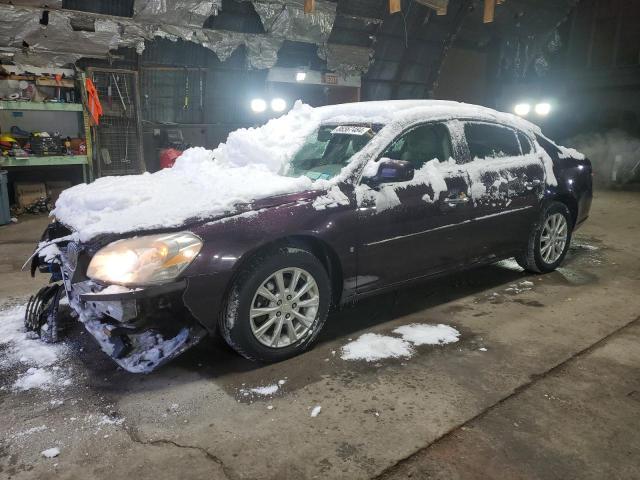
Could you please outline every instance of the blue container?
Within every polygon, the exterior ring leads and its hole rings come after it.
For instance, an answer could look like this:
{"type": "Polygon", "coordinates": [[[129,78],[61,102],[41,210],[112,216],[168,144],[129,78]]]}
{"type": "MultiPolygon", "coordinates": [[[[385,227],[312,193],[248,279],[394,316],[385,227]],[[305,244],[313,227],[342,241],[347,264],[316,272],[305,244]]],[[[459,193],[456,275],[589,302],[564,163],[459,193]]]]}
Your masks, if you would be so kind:
{"type": "Polygon", "coordinates": [[[7,176],[8,172],[4,170],[0,170],[0,225],[7,224],[11,222],[10,208],[9,204],[8,187],[8,180],[7,176]]]}

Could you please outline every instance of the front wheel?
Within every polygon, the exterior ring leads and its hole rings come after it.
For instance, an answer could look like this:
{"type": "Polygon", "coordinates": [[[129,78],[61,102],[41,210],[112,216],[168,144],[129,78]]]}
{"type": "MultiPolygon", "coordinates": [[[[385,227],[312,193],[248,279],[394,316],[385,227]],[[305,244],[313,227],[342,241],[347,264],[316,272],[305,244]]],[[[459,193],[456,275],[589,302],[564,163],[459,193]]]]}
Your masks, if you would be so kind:
{"type": "Polygon", "coordinates": [[[560,202],[554,201],[547,205],[542,214],[540,223],[531,231],[526,251],[521,256],[516,258],[521,267],[528,271],[539,273],[545,273],[553,271],[561,264],[568,250],[570,244],[572,231],[572,217],[566,205],[560,202]]]}
{"type": "Polygon", "coordinates": [[[266,362],[275,362],[297,355],[311,346],[325,322],[330,304],[331,290],[329,278],[323,265],[312,253],[297,248],[283,247],[268,254],[257,256],[243,270],[233,284],[220,320],[220,330],[227,343],[240,354],[251,360],[266,362]]]}

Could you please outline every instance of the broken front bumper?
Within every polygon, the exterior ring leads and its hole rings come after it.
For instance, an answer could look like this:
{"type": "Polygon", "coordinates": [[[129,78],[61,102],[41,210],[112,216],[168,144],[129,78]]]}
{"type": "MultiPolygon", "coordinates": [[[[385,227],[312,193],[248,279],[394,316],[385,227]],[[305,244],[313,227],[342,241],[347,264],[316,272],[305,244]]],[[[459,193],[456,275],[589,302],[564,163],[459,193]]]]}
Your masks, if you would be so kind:
{"type": "Polygon", "coordinates": [[[92,280],[86,280],[72,283],[73,276],[63,260],[61,267],[62,278],[70,305],[77,314],[87,330],[99,343],[103,351],[125,370],[134,373],[150,372],[179,355],[197,343],[206,335],[206,331],[191,316],[182,301],[182,294],[186,286],[186,280],[140,289],[116,288],[116,292],[92,280]]]}

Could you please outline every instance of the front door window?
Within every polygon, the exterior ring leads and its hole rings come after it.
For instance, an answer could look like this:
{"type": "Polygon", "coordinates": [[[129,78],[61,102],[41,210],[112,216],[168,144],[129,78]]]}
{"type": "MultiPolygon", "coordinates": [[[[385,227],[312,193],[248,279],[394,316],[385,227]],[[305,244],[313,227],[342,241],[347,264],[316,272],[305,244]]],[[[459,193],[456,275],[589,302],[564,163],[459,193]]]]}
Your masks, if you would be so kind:
{"type": "Polygon", "coordinates": [[[426,163],[431,160],[436,159],[442,162],[447,161],[452,155],[450,138],[448,130],[444,124],[428,124],[419,126],[407,132],[393,142],[382,155],[384,157],[396,160],[402,160],[410,162],[413,166],[415,170],[419,170],[426,163]]]}

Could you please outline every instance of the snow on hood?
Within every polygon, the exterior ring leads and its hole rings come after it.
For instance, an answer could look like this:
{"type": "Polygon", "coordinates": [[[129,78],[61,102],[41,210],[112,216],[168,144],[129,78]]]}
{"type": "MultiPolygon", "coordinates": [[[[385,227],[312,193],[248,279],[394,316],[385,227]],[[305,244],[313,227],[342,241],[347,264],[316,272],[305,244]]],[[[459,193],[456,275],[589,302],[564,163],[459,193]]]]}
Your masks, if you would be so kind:
{"type": "Polygon", "coordinates": [[[259,128],[242,129],[232,132],[225,143],[221,144],[213,151],[200,147],[188,149],[178,158],[173,168],[153,173],[116,177],[103,177],[90,184],[81,184],[66,190],[61,194],[52,213],[61,222],[76,232],[82,242],[103,234],[118,234],[162,228],[177,227],[192,219],[206,219],[233,213],[236,205],[276,195],[314,189],[313,181],[305,177],[291,178],[282,176],[277,173],[300,147],[307,136],[317,128],[320,120],[312,107],[297,103],[289,114],[271,121],[259,128]]]}
{"type": "Polygon", "coordinates": [[[239,129],[231,133],[226,141],[213,150],[197,147],[186,150],[177,160],[173,168],[153,173],[116,177],[103,177],[90,184],[81,184],[62,192],[52,213],[57,219],[75,232],[81,241],[87,241],[101,234],[117,234],[165,228],[179,227],[189,220],[208,219],[236,213],[236,205],[243,204],[277,195],[312,190],[326,190],[348,174],[355,166],[350,164],[332,181],[285,177],[277,174],[299,149],[307,137],[323,123],[369,123],[392,124],[378,134],[373,146],[378,146],[392,138],[398,128],[417,120],[468,117],[492,119],[515,125],[524,130],[537,130],[535,126],[517,117],[478,106],[446,101],[418,100],[403,101],[367,102],[316,108],[297,102],[289,113],[258,128],[239,129]]]}

